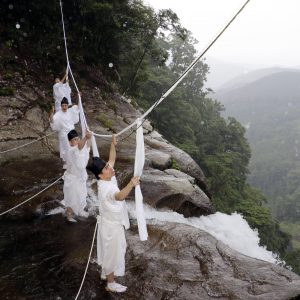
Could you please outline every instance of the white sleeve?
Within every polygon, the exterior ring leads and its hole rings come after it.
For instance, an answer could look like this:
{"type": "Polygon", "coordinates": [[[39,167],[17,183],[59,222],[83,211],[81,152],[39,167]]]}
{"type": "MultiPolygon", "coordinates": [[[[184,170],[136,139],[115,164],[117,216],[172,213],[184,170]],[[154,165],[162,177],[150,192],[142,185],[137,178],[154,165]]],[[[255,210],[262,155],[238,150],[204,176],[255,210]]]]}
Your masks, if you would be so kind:
{"type": "Polygon", "coordinates": [[[61,124],[59,116],[60,115],[54,114],[53,118],[53,122],[52,123],[50,122],[51,129],[55,131],[59,131],[61,128],[61,124]]]}
{"type": "Polygon", "coordinates": [[[74,163],[77,167],[77,168],[81,169],[85,169],[87,165],[89,157],[89,152],[90,148],[89,146],[88,148],[86,144],[83,148],[83,149],[80,150],[76,147],[72,152],[73,157],[72,158],[74,162],[74,163]]]}
{"type": "Polygon", "coordinates": [[[110,202],[119,201],[115,198],[115,194],[121,191],[119,189],[116,185],[112,185],[108,192],[107,191],[106,199],[110,202]]]}
{"type": "Polygon", "coordinates": [[[75,105],[70,108],[69,109],[71,113],[71,117],[74,124],[77,124],[79,121],[79,109],[77,105],[75,105]]]}

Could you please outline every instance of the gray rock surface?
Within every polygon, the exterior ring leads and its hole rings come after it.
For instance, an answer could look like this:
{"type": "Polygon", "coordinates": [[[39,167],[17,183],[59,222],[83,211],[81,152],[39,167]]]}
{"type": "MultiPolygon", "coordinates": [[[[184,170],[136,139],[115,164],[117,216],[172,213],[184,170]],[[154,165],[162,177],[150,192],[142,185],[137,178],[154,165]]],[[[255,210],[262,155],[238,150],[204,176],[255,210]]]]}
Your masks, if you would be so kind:
{"type": "MultiPolygon", "coordinates": [[[[191,177],[180,172],[180,178],[175,176],[166,172],[152,169],[146,169],[143,174],[141,187],[143,192],[144,201],[150,205],[157,208],[167,207],[177,212],[182,213],[185,217],[205,215],[212,213],[214,210],[209,199],[199,187],[191,182],[191,177]]],[[[179,171],[174,170],[177,175],[179,171]]]]}
{"type": "Polygon", "coordinates": [[[156,169],[163,170],[164,170],[171,167],[172,165],[172,160],[170,154],[154,149],[150,148],[148,151],[147,147],[145,152],[146,164],[148,160],[148,165],[156,169]]]}
{"type": "Polygon", "coordinates": [[[182,171],[197,179],[199,181],[204,181],[204,175],[201,169],[190,156],[185,152],[179,149],[165,140],[157,132],[153,132],[145,137],[145,143],[149,146],[162,152],[167,153],[173,158],[178,165],[181,171],[182,171]]]}
{"type": "MultiPolygon", "coordinates": [[[[136,225],[131,225],[130,229],[126,231],[127,246],[125,276],[117,280],[128,287],[127,292],[121,295],[109,293],[105,290],[105,281],[100,281],[99,269],[95,263],[96,253],[95,244],[93,249],[92,260],[79,299],[133,299],[154,300],[159,299],[186,300],[207,299],[268,300],[287,300],[300,295],[300,277],[286,269],[276,265],[242,255],[217,240],[209,234],[201,230],[183,224],[163,222],[148,226],[149,239],[145,242],[140,242],[136,225]]],[[[60,299],[65,300],[74,298],[80,285],[88,257],[96,220],[92,217],[70,225],[59,215],[47,217],[43,216],[32,218],[20,214],[0,221],[3,226],[0,232],[0,254],[2,261],[0,272],[0,291],[3,299],[36,299],[45,300],[60,299]]],[[[53,206],[52,194],[43,197],[43,202],[49,197],[47,206],[53,206]]]]}
{"type": "MultiPolygon", "coordinates": [[[[143,187],[146,191],[146,198],[150,204],[172,208],[188,216],[212,213],[213,210],[209,200],[199,187],[205,189],[204,176],[200,168],[188,154],[170,144],[152,129],[150,122],[145,121],[143,125],[145,136],[145,166],[148,170],[143,177],[143,187]],[[175,160],[181,171],[187,173],[195,178],[194,182],[183,178],[178,178],[164,172],[159,173],[159,178],[165,177],[164,184],[162,180],[157,186],[155,176],[149,176],[149,171],[163,170],[172,168],[175,160]],[[152,189],[151,194],[147,192],[152,189]]],[[[45,97],[46,93],[41,86],[37,86],[30,82],[20,80],[20,76],[16,74],[18,88],[13,96],[3,97],[4,101],[0,105],[0,113],[2,125],[0,132],[0,151],[10,149],[35,140],[50,133],[48,115],[42,107],[52,104],[53,100],[45,97]]],[[[142,114],[142,111],[136,108],[122,97],[117,94],[113,94],[108,98],[104,99],[99,89],[95,88],[84,91],[82,98],[88,122],[90,129],[99,134],[110,134],[120,131],[142,114]]],[[[0,165],[15,160],[33,161],[40,159],[59,161],[57,134],[55,133],[46,138],[17,150],[0,155],[0,165]]],[[[118,158],[116,166],[121,185],[125,184],[133,172],[135,153],[135,133],[131,130],[119,137],[120,141],[117,148],[117,154],[118,158]]],[[[111,138],[99,137],[97,141],[100,154],[104,159],[108,158],[111,138]]],[[[73,95],[73,103],[76,103],[76,97],[73,95]]],[[[76,125],[77,129],[80,130],[80,126],[76,125]]]]}
{"type": "Polygon", "coordinates": [[[300,277],[293,273],[279,266],[263,261],[245,256],[233,250],[204,231],[183,224],[171,223],[160,223],[162,224],[148,226],[149,238],[148,242],[140,242],[134,230],[127,232],[128,249],[127,254],[127,269],[125,281],[129,286],[127,299],[133,299],[137,294],[140,299],[176,299],[203,300],[216,298],[221,299],[233,299],[250,300],[254,299],[275,300],[291,299],[293,297],[300,296],[300,277]]]}
{"type": "MultiPolygon", "coordinates": [[[[288,299],[300,295],[300,277],[281,267],[265,262],[247,257],[232,250],[205,232],[186,225],[169,223],[148,226],[149,240],[145,242],[139,242],[136,225],[127,232],[128,249],[126,259],[126,273],[123,281],[129,288],[125,295],[115,295],[105,292],[105,283],[100,281],[96,264],[91,263],[80,299],[247,299],[288,299]]],[[[2,263],[0,270],[0,293],[3,299],[73,299],[77,292],[85,266],[95,222],[93,217],[72,226],[64,222],[63,216],[43,216],[43,210],[54,208],[62,197],[62,182],[10,214],[1,217],[0,236],[0,259],[2,263]]],[[[214,211],[210,201],[205,194],[204,176],[202,170],[188,154],[170,144],[158,133],[152,130],[151,124],[145,123],[146,165],[142,181],[142,186],[145,202],[155,207],[161,208],[168,207],[187,216],[195,216],[210,213],[214,211]],[[172,169],[176,165],[179,170],[172,169]]],[[[56,133],[44,140],[18,150],[0,155],[1,184],[0,189],[0,210],[7,209],[46,186],[62,175],[61,165],[58,153],[56,133]]],[[[0,82],[15,88],[15,95],[7,97],[0,97],[0,151],[21,145],[49,133],[48,116],[44,106],[52,104],[51,85],[45,85],[26,75],[25,79],[16,73],[12,82],[0,82]]],[[[99,133],[108,134],[121,130],[143,113],[113,92],[109,97],[102,94],[99,88],[90,86],[83,90],[83,101],[89,125],[92,130],[99,133]]],[[[129,132],[123,135],[118,146],[118,161],[116,168],[121,185],[127,182],[133,171],[135,147],[135,136],[129,132]]],[[[111,138],[97,138],[101,156],[107,158],[111,138]]]]}

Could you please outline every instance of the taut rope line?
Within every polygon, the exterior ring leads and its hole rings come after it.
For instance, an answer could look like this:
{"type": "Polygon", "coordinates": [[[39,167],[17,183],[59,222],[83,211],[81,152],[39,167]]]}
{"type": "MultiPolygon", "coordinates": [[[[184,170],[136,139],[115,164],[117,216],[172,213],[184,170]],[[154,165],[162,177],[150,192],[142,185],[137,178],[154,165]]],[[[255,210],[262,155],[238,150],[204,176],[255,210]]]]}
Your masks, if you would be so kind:
{"type": "Polygon", "coordinates": [[[26,200],[11,208],[1,213],[0,212],[0,216],[1,216],[13,210],[29,201],[37,196],[52,186],[60,180],[63,176],[61,176],[52,183],[46,187],[42,190],[37,193],[26,200]]]}
{"type": "Polygon", "coordinates": [[[44,136],[32,141],[16,147],[6,150],[2,151],[0,151],[0,154],[2,154],[16,150],[26,146],[32,144],[49,136],[55,133],[56,132],[52,132],[44,136]]]}
{"type": "MultiPolygon", "coordinates": [[[[155,102],[141,117],[138,117],[143,120],[144,120],[148,114],[149,114],[169,95],[186,76],[213,45],[220,37],[242,11],[245,7],[250,1],[251,0],[247,0],[243,5],[238,11],[230,20],[226,25],[216,36],[209,44],[201,53],[186,69],[172,85],[163,95],[160,99],[155,102]]],[[[115,135],[118,136],[124,133],[131,128],[136,124],[137,120],[134,121],[134,122],[115,135]]],[[[95,136],[100,137],[110,137],[113,135],[103,135],[95,133],[93,133],[95,136]]],[[[140,124],[141,127],[144,121],[143,121],[141,125],[140,124]]],[[[134,132],[132,132],[128,137],[133,133],[134,132]]]]}
{"type": "Polygon", "coordinates": [[[89,255],[87,263],[84,274],[82,280],[80,287],[77,294],[75,298],[75,300],[77,300],[78,297],[81,291],[83,284],[84,283],[87,272],[91,257],[93,247],[96,234],[97,230],[97,225],[98,225],[96,221],[94,232],[91,246],[89,255]]]}

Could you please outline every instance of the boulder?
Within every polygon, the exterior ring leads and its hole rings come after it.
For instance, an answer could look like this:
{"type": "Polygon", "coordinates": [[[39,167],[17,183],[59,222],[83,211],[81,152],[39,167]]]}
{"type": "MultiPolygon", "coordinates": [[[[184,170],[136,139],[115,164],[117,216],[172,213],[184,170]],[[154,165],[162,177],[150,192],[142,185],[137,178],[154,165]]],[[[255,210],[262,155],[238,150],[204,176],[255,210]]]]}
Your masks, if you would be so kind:
{"type": "MultiPolygon", "coordinates": [[[[209,199],[203,191],[195,184],[190,176],[180,172],[180,176],[176,177],[163,171],[151,169],[146,169],[143,174],[141,186],[143,193],[144,201],[153,207],[160,208],[166,207],[184,215],[185,217],[205,215],[215,212],[209,199]]],[[[174,173],[179,174],[179,172],[175,170],[174,173]]],[[[170,170],[167,171],[170,173],[170,170]]]]}
{"type": "MultiPolygon", "coordinates": [[[[118,278],[118,282],[129,286],[125,294],[108,293],[105,289],[106,282],[100,279],[100,270],[96,263],[96,248],[94,244],[91,260],[79,299],[133,299],[154,300],[158,299],[189,300],[229,299],[246,300],[270,300],[297,299],[300,295],[300,277],[288,270],[276,265],[240,254],[216,239],[206,232],[184,224],[158,222],[148,225],[149,239],[144,242],[140,242],[136,224],[126,231],[127,246],[126,259],[126,270],[124,278],[118,278]]],[[[36,217],[32,219],[26,219],[20,215],[18,221],[8,218],[2,221],[3,228],[0,232],[0,250],[3,260],[0,276],[1,282],[0,290],[3,299],[74,299],[80,286],[90,249],[95,226],[95,219],[91,217],[74,224],[68,224],[61,215],[45,216],[36,217]]]]}
{"type": "Polygon", "coordinates": [[[170,223],[163,223],[148,226],[149,238],[147,242],[141,242],[134,228],[126,233],[128,246],[127,255],[127,268],[125,281],[128,286],[127,299],[143,299],[147,300],[158,299],[185,299],[194,300],[219,299],[233,299],[250,300],[254,299],[275,300],[292,299],[290,298],[300,296],[300,277],[288,270],[276,265],[240,254],[216,239],[206,232],[184,224],[170,223]]]}
{"type": "Polygon", "coordinates": [[[186,173],[195,178],[200,182],[204,181],[204,176],[203,172],[197,163],[193,160],[189,154],[171,144],[164,139],[156,132],[154,131],[149,134],[145,136],[145,144],[149,146],[162,152],[166,153],[171,156],[171,157],[183,172],[186,173]]]}
{"type": "Polygon", "coordinates": [[[148,162],[149,166],[153,167],[155,169],[164,170],[172,166],[172,160],[170,154],[162,152],[158,150],[154,149],[148,149],[150,150],[146,150],[145,157],[146,162],[148,162]]]}

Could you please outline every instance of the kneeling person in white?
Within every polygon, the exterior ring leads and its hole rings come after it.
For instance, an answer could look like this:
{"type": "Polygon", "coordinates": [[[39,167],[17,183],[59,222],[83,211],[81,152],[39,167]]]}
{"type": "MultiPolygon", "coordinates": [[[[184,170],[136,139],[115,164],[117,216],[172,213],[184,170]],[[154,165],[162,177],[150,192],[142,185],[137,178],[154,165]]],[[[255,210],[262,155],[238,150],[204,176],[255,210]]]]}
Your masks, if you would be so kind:
{"type": "Polygon", "coordinates": [[[125,270],[125,262],[126,242],[124,228],[129,229],[129,219],[125,201],[124,200],[135,186],[139,184],[139,177],[133,177],[127,185],[120,191],[118,187],[115,175],[114,166],[116,158],[116,149],[115,151],[116,139],[114,135],[111,145],[108,162],[96,157],[93,158],[93,164],[87,168],[93,172],[98,180],[98,195],[100,215],[97,218],[98,223],[97,242],[97,263],[102,266],[102,277],[106,276],[107,282],[107,290],[115,292],[125,292],[127,287],[119,284],[115,282],[115,276],[124,276],[125,270]]]}
{"type": "Polygon", "coordinates": [[[67,136],[71,147],[70,148],[67,154],[67,167],[66,171],[64,175],[64,185],[63,190],[64,194],[64,198],[66,209],[66,216],[68,221],[73,222],[77,222],[73,217],[74,214],[80,216],[87,217],[88,213],[84,209],[86,205],[87,191],[86,183],[87,179],[87,173],[86,168],[89,158],[90,145],[90,141],[92,134],[88,131],[86,135],[81,141],[78,134],[75,130],[71,130],[67,136]]]}

